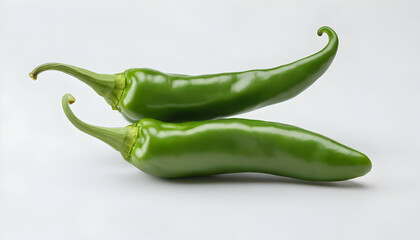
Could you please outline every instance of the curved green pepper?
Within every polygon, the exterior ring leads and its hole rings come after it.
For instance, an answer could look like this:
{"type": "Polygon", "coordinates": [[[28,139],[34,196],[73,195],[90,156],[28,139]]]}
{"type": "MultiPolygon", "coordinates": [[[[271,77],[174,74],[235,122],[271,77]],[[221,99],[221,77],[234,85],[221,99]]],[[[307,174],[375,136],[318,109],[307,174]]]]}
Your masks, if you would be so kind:
{"type": "Polygon", "coordinates": [[[152,118],[169,122],[178,122],[196,120],[207,120],[240,113],[248,111],[287,100],[294,97],[303,91],[318,79],[328,68],[333,60],[338,48],[338,38],[335,32],[329,27],[321,27],[318,31],[318,36],[327,33],[329,37],[329,42],[322,50],[310,56],[286,65],[269,69],[261,69],[238,72],[190,76],[178,74],[167,74],[151,69],[130,69],[122,73],[113,75],[107,74],[97,74],[87,70],[68,65],[57,63],[50,63],[42,65],[34,69],[30,76],[35,80],[39,73],[48,70],[58,70],[74,76],[89,85],[115,109],[119,110],[125,118],[131,122],[135,122],[143,118],[152,118]]]}
{"type": "Polygon", "coordinates": [[[313,181],[337,181],[349,179],[364,175],[371,170],[371,162],[367,156],[321,135],[293,126],[278,123],[241,119],[225,119],[196,122],[168,123],[146,118],[126,127],[118,128],[107,128],[90,125],[83,122],[74,115],[69,106],[75,100],[69,93],[62,98],[62,106],[66,115],[75,127],[107,143],[120,152],[126,160],[141,170],[154,176],[166,178],[174,178],[242,172],[257,172],[313,181]]]}

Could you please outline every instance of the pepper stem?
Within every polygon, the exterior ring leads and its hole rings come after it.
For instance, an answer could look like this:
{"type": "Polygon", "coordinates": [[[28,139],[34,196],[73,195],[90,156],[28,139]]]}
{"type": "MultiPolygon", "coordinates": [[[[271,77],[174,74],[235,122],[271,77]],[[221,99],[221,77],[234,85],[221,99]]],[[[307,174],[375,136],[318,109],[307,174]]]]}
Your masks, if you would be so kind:
{"type": "Polygon", "coordinates": [[[29,75],[33,80],[36,80],[39,73],[49,70],[55,70],[63,72],[77,78],[91,87],[111,105],[114,110],[117,109],[118,102],[121,96],[125,86],[125,80],[122,74],[98,74],[84,69],[69,65],[58,63],[46,63],[35,68],[29,75]]]}
{"type": "Polygon", "coordinates": [[[62,105],[64,112],[69,120],[75,127],[84,132],[103,141],[121,153],[126,160],[130,155],[131,150],[136,140],[137,134],[137,127],[130,125],[126,127],[112,128],[103,127],[95,126],[85,123],[75,116],[71,109],[69,105],[75,102],[75,98],[70,94],[65,94],[62,99],[62,105]]]}

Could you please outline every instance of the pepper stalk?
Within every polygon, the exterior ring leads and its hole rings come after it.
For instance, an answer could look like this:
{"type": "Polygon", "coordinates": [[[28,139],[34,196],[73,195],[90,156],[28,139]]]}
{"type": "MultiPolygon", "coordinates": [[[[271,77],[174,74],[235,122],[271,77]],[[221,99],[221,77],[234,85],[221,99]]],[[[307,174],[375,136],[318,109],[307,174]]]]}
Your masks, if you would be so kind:
{"type": "Polygon", "coordinates": [[[88,85],[96,91],[100,96],[104,97],[107,102],[111,105],[113,110],[118,109],[118,103],[126,84],[123,74],[99,74],[88,70],[65,64],[57,63],[47,63],[39,66],[34,69],[29,75],[33,80],[36,80],[38,74],[44,71],[51,70],[55,70],[63,72],[68,74],[80,80],[88,85]]]}
{"type": "Polygon", "coordinates": [[[112,147],[116,150],[120,152],[125,159],[129,158],[131,150],[136,140],[137,136],[138,128],[132,125],[125,127],[110,128],[106,127],[101,127],[88,124],[82,121],[74,115],[69,105],[74,103],[76,99],[70,94],[65,94],[62,99],[62,106],[65,114],[70,121],[75,127],[84,132],[103,141],[112,147]]]}

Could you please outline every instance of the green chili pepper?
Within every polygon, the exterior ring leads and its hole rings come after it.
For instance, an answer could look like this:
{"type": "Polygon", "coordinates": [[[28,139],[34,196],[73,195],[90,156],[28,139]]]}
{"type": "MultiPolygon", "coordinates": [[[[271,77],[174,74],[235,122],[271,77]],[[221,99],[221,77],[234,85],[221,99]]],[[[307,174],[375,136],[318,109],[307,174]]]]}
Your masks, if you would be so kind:
{"type": "Polygon", "coordinates": [[[337,181],[349,179],[364,175],[371,170],[371,162],[367,156],[321,135],[293,126],[278,123],[241,119],[224,119],[196,122],[168,123],[146,118],[126,127],[116,128],[107,128],[90,125],[83,122],[74,115],[69,106],[75,99],[69,94],[65,94],[62,100],[62,106],[67,117],[75,127],[105,142],[120,152],[126,160],[141,170],[154,176],[166,178],[174,178],[242,172],[257,172],[313,181],[337,181]]]}
{"type": "Polygon", "coordinates": [[[57,63],[50,63],[42,65],[34,69],[30,76],[35,80],[39,73],[48,70],[58,70],[76,77],[90,86],[100,95],[115,109],[119,110],[125,118],[131,122],[135,122],[143,118],[150,118],[170,122],[178,122],[196,120],[207,120],[240,113],[248,111],[287,100],[294,97],[303,91],[313,83],[327,70],[333,60],[338,48],[338,38],[335,32],[329,27],[321,27],[318,31],[318,36],[327,33],[329,37],[329,43],[320,51],[310,56],[286,65],[269,69],[258,69],[249,71],[191,76],[176,74],[167,74],[151,69],[131,69],[119,74],[112,75],[108,74],[99,74],[73,66],[57,63]]]}

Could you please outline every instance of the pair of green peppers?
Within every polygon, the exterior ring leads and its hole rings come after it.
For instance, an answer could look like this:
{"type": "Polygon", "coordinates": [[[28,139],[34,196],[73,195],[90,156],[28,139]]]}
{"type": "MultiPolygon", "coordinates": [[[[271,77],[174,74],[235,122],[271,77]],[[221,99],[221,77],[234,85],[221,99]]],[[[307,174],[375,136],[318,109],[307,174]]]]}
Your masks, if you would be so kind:
{"type": "Polygon", "coordinates": [[[99,74],[73,66],[57,63],[48,63],[35,68],[29,75],[35,80],[40,72],[48,70],[58,70],[78,78],[91,87],[128,120],[134,124],[120,128],[109,128],[94,126],[83,122],[74,115],[69,106],[76,99],[69,94],[63,95],[62,106],[67,117],[78,129],[103,141],[119,151],[126,160],[141,170],[152,175],[165,178],[175,178],[241,172],[257,172],[313,181],[335,181],[346,180],[364,175],[371,170],[371,162],[367,156],[324,136],[294,126],[277,123],[243,119],[217,119],[223,117],[245,112],[287,100],[296,96],[312,84],[328,69],[336,54],[338,47],[338,37],[330,27],[320,27],[317,35],[328,34],[329,42],[322,50],[312,55],[289,64],[269,69],[261,69],[237,72],[193,76],[178,74],[167,74],[151,69],[131,69],[119,74],[99,74]]]}

